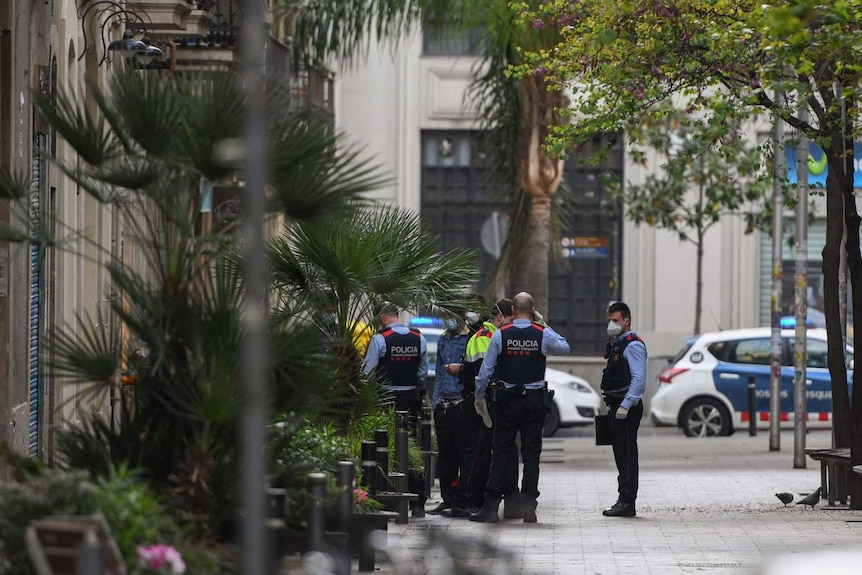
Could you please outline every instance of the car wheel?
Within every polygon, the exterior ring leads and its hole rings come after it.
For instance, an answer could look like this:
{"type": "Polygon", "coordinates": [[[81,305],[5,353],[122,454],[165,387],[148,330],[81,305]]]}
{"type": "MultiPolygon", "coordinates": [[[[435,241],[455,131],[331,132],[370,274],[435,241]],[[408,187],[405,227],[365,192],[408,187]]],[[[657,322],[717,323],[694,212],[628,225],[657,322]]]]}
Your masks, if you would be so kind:
{"type": "Polygon", "coordinates": [[[702,437],[725,436],[730,434],[730,417],[726,408],[718,401],[714,399],[702,398],[693,400],[684,407],[681,414],[681,426],[686,436],[691,437],[702,437]]]}
{"type": "Polygon", "coordinates": [[[558,409],[552,401],[549,413],[547,414],[545,423],[543,429],[543,437],[549,437],[554,435],[560,426],[560,418],[558,409]]]}

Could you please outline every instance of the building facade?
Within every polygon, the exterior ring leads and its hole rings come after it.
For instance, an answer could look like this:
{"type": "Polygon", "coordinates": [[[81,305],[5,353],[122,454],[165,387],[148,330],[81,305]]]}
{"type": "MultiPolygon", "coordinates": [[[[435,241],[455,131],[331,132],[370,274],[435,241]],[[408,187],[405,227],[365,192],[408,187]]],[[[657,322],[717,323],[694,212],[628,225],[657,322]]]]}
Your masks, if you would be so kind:
{"type": "MultiPolygon", "coordinates": [[[[338,128],[369,149],[392,175],[393,184],[377,193],[375,198],[421,211],[424,221],[440,234],[442,246],[476,248],[483,273],[492,267],[499,242],[489,231],[506,215],[505,202],[481,184],[482,158],[477,157],[470,145],[479,121],[467,92],[479,59],[469,38],[442,43],[419,33],[401,43],[397,49],[372,49],[366,62],[340,73],[336,88],[336,119],[338,128]]],[[[683,345],[685,337],[692,334],[695,314],[696,248],[670,232],[634,224],[604,209],[604,190],[598,174],[601,170],[617,171],[625,184],[640,184],[661,163],[652,155],[645,164],[634,162],[618,144],[608,161],[597,168],[574,157],[566,166],[566,180],[572,193],[569,205],[562,206],[565,223],[552,248],[560,252],[549,270],[550,308],[546,315],[571,341],[575,358],[566,360],[565,367],[596,383],[600,380],[606,327],[605,309],[611,301],[621,299],[631,304],[634,326],[647,342],[656,370],[683,345]]],[[[743,216],[729,213],[707,233],[705,245],[701,331],[769,325],[771,294],[771,236],[759,231],[747,234],[743,216]]],[[[809,273],[812,283],[818,283],[826,206],[816,197],[818,207],[809,245],[809,273]]],[[[794,257],[792,247],[784,248],[785,312],[791,313],[794,257]]],[[[769,136],[771,126],[762,120],[747,130],[753,144],[769,136]]],[[[794,214],[786,213],[789,227],[794,214]]]]}

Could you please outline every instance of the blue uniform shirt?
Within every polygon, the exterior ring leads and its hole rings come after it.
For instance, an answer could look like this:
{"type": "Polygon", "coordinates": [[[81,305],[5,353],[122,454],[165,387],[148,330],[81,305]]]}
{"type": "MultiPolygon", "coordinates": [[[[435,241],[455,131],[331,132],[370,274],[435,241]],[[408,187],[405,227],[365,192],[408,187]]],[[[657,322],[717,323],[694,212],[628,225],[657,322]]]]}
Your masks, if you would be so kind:
{"type": "Polygon", "coordinates": [[[444,366],[451,363],[460,363],[464,356],[470,335],[468,331],[454,335],[447,331],[438,340],[437,360],[435,378],[435,385],[432,400],[432,408],[436,408],[441,399],[450,400],[461,400],[463,387],[458,375],[451,375],[446,372],[444,366]]]}
{"type": "MultiPolygon", "coordinates": [[[[498,329],[491,338],[488,350],[485,355],[479,374],[476,378],[476,398],[483,397],[488,384],[496,369],[497,359],[502,350],[502,330],[498,329]]],[[[549,327],[545,327],[543,331],[541,350],[544,355],[569,355],[570,347],[566,339],[549,327]]],[[[531,320],[518,318],[513,321],[513,328],[523,329],[532,326],[531,320]]],[[[538,381],[523,385],[527,389],[541,389],[544,385],[545,381],[538,381]]]]}
{"type": "MultiPolygon", "coordinates": [[[[384,338],[380,333],[376,333],[370,340],[364,361],[363,369],[365,373],[369,373],[375,370],[381,358],[385,356],[386,352],[386,344],[384,338]]],[[[420,364],[417,373],[417,381],[420,382],[426,378],[428,369],[427,352],[427,344],[424,336],[420,336],[420,364]]],[[[398,322],[389,325],[388,328],[402,335],[406,334],[411,330],[402,323],[398,322]]],[[[413,388],[402,388],[398,386],[388,388],[392,391],[402,391],[411,389],[413,388]]]]}
{"type": "MultiPolygon", "coordinates": [[[[644,394],[646,385],[647,363],[647,353],[646,348],[643,342],[638,340],[633,340],[624,348],[623,355],[628,364],[631,375],[631,383],[627,392],[620,406],[625,409],[629,409],[642,399],[644,394]]],[[[631,330],[617,336],[622,339],[632,332],[631,330]]]]}

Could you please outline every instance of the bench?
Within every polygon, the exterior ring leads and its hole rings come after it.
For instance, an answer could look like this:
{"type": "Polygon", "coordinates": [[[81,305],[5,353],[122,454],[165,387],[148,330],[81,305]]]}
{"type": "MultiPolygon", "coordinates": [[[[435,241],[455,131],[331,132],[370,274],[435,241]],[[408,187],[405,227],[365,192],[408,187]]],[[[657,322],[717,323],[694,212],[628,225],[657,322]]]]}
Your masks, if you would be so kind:
{"type": "Polygon", "coordinates": [[[91,568],[93,563],[104,565],[104,573],[111,575],[126,575],[126,567],[116,543],[112,537],[107,522],[101,512],[93,515],[81,516],[56,516],[31,521],[25,532],[25,544],[37,575],[75,575],[80,572],[79,557],[84,561],[92,561],[88,564],[91,568]],[[94,553],[86,559],[78,554],[82,551],[94,553]]]}
{"type": "Polygon", "coordinates": [[[369,535],[376,530],[388,531],[388,520],[398,518],[398,513],[386,511],[379,512],[353,513],[352,520],[353,524],[350,536],[351,547],[356,551],[358,558],[358,572],[373,572],[375,568],[375,549],[369,535]]]}
{"type": "Polygon", "coordinates": [[[824,449],[809,448],[804,450],[811,459],[819,462],[821,467],[821,497],[827,499],[829,507],[835,507],[838,502],[842,507],[846,507],[848,502],[848,493],[851,468],[850,461],[850,448],[824,449]]]}

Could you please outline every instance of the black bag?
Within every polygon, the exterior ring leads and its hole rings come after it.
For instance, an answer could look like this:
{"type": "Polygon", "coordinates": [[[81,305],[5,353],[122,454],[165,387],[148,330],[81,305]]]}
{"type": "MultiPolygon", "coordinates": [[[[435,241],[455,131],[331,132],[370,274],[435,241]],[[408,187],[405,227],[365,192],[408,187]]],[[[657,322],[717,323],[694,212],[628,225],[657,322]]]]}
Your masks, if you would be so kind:
{"type": "Polygon", "coordinates": [[[595,415],[596,445],[612,445],[610,426],[610,420],[609,415],[606,414],[602,415],[595,415]]]}

